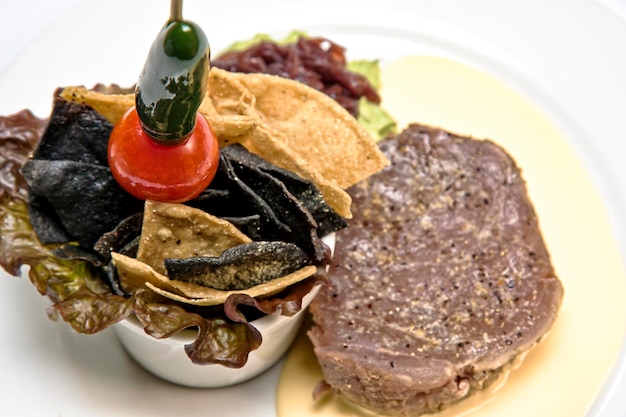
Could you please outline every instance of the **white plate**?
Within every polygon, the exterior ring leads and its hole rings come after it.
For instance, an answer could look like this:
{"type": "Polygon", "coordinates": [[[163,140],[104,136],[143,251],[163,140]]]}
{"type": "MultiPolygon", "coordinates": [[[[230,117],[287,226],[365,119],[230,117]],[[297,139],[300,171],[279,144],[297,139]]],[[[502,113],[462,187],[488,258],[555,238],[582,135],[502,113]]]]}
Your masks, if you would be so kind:
{"type": "MultiPolygon", "coordinates": [[[[504,81],[540,108],[567,137],[588,170],[606,204],[622,253],[626,253],[626,224],[619,213],[626,212],[626,176],[621,173],[626,147],[626,22],[600,2],[560,0],[512,0],[501,2],[485,0],[387,1],[325,0],[299,4],[285,0],[214,2],[186,0],[185,16],[203,25],[216,52],[234,40],[245,38],[262,31],[280,35],[297,28],[329,37],[348,47],[350,58],[381,58],[382,64],[406,54],[432,52],[464,61],[504,81]]],[[[43,313],[48,304],[27,282],[2,276],[0,280],[0,370],[0,408],[13,416],[143,416],[166,415],[274,416],[278,366],[247,384],[220,390],[195,390],[174,386],[152,377],[128,358],[111,330],[94,336],[75,335],[65,324],[51,324],[43,313]]],[[[148,46],[168,14],[168,0],[84,1],[50,26],[11,64],[0,81],[0,115],[32,107],[40,117],[49,114],[52,91],[59,85],[105,83],[133,84],[142,66],[148,46]]],[[[624,351],[619,364],[588,416],[626,416],[626,400],[617,393],[626,391],[626,360],[624,351]]]]}

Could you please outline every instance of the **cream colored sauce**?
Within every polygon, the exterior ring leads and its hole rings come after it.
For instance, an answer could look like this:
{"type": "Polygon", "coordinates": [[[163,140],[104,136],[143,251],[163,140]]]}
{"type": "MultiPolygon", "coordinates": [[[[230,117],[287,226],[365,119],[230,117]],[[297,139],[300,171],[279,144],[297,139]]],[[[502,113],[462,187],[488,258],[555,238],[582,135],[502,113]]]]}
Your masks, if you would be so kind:
{"type": "MultiPolygon", "coordinates": [[[[513,371],[500,389],[462,402],[435,417],[475,416],[479,417],[584,416],[599,392],[618,356],[626,326],[626,304],[622,301],[626,290],[626,274],[602,202],[578,159],[564,138],[539,110],[501,82],[477,70],[444,58],[415,56],[393,63],[383,70],[383,106],[404,126],[412,121],[439,126],[451,131],[479,138],[490,138],[503,146],[517,161],[527,182],[529,193],[538,214],[542,231],[556,270],[565,287],[565,296],[558,318],[549,335],[535,348],[530,351],[519,368],[513,371]]],[[[342,417],[367,415],[328,395],[316,404],[310,395],[322,376],[310,344],[303,332],[288,357],[280,379],[277,394],[277,412],[279,417],[301,416],[342,417]]]]}

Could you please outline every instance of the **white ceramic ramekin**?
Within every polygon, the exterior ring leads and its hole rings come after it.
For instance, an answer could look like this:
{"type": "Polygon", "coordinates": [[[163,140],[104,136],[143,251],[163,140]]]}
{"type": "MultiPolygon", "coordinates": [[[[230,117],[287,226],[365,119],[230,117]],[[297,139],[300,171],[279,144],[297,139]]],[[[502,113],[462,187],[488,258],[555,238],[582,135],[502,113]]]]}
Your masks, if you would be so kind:
{"type": "Polygon", "coordinates": [[[250,353],[247,362],[242,368],[234,369],[215,364],[205,365],[198,365],[191,362],[184,349],[184,345],[195,341],[196,330],[185,330],[180,333],[165,339],[157,339],[148,335],[134,315],[113,326],[118,337],[129,354],[144,368],[158,377],[176,384],[198,388],[216,388],[236,384],[255,377],[276,363],[285,353],[292,343],[301,325],[305,310],[319,289],[319,285],[303,298],[302,309],[292,317],[281,316],[279,311],[250,322],[262,334],[262,342],[259,348],[250,353]]]}

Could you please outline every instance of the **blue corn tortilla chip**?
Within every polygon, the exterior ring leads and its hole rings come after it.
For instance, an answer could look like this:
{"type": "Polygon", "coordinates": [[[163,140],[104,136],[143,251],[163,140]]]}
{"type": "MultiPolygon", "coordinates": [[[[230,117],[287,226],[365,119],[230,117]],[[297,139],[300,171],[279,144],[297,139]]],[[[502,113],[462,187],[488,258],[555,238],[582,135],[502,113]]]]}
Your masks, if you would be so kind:
{"type": "Polygon", "coordinates": [[[142,225],[143,219],[143,211],[132,215],[121,221],[113,230],[102,235],[94,246],[94,250],[108,263],[105,267],[105,274],[106,281],[114,294],[126,297],[131,295],[121,288],[119,276],[115,267],[112,262],[111,252],[116,252],[131,257],[136,258],[142,225]]]}
{"type": "Polygon", "coordinates": [[[204,192],[197,198],[189,202],[189,205],[199,208],[217,217],[236,217],[259,216],[259,237],[264,240],[275,240],[281,236],[287,236],[292,233],[290,227],[281,220],[268,201],[259,196],[250,185],[238,177],[231,163],[222,149],[220,153],[220,161],[218,169],[209,189],[204,192]]]}
{"type": "Polygon", "coordinates": [[[204,211],[210,210],[210,214],[217,216],[231,223],[252,240],[263,240],[261,233],[261,216],[248,209],[235,209],[231,206],[232,202],[230,198],[231,191],[226,189],[207,188],[197,197],[186,204],[196,208],[204,209],[204,211]],[[236,211],[247,214],[235,215],[236,211]]]}
{"type": "Polygon", "coordinates": [[[217,216],[230,215],[234,214],[238,216],[260,215],[259,240],[282,241],[296,244],[308,254],[313,261],[320,263],[325,259],[325,250],[318,231],[318,224],[305,204],[289,191],[283,182],[271,175],[273,165],[246,150],[243,146],[237,144],[222,148],[218,173],[210,187],[220,199],[211,198],[209,194],[204,195],[194,204],[206,211],[217,216]],[[268,172],[255,168],[257,163],[262,164],[268,172]],[[229,190],[227,195],[223,190],[229,190]]]}
{"type": "Polygon", "coordinates": [[[34,195],[31,191],[28,200],[28,210],[30,222],[39,240],[43,244],[68,242],[73,239],[70,234],[65,229],[62,223],[51,204],[43,196],[34,195]]]}
{"type": "Polygon", "coordinates": [[[272,176],[261,171],[241,164],[233,160],[232,164],[237,176],[248,184],[261,198],[269,203],[279,219],[290,228],[289,235],[279,234],[270,234],[271,240],[279,240],[294,243],[306,252],[314,261],[321,261],[324,257],[324,246],[320,238],[317,234],[317,224],[310,213],[299,200],[288,191],[284,184],[272,176]]]}
{"type": "Polygon", "coordinates": [[[129,247],[136,246],[141,233],[143,218],[143,212],[139,212],[131,215],[123,220],[112,230],[103,234],[94,245],[94,250],[102,256],[107,262],[111,260],[111,252],[118,252],[130,256],[136,257],[136,251],[129,254],[129,247]]]}
{"type": "Polygon", "coordinates": [[[197,284],[225,291],[247,289],[255,286],[289,274],[307,265],[309,258],[299,247],[294,244],[277,241],[261,241],[239,245],[226,250],[218,257],[196,257],[181,259],[168,259],[164,261],[168,276],[171,279],[197,284]]]}
{"type": "Polygon", "coordinates": [[[64,160],[54,161],[33,159],[28,161],[22,169],[22,173],[28,184],[30,194],[45,200],[54,211],[54,214],[73,241],[78,242],[83,249],[91,250],[98,239],[106,232],[114,229],[121,220],[142,209],[144,203],[124,192],[111,175],[110,170],[102,166],[64,160]]]}
{"type": "Polygon", "coordinates": [[[326,202],[321,193],[313,183],[292,172],[270,163],[257,155],[251,153],[244,147],[238,144],[225,147],[223,151],[230,160],[232,164],[235,160],[239,166],[247,168],[251,170],[257,170],[269,175],[282,182],[289,192],[293,195],[305,206],[317,223],[317,230],[318,236],[322,237],[347,227],[345,219],[335,212],[326,202]]]}
{"type": "Polygon", "coordinates": [[[30,218],[35,232],[42,243],[63,243],[75,240],[83,250],[93,251],[93,245],[103,234],[111,230],[123,219],[134,213],[142,211],[143,203],[126,193],[113,179],[107,163],[107,147],[112,125],[94,110],[86,106],[67,102],[56,95],[52,114],[40,141],[33,154],[20,170],[28,186],[30,218]]]}
{"type": "Polygon", "coordinates": [[[62,259],[75,260],[82,260],[87,261],[93,265],[97,267],[104,266],[105,262],[96,254],[91,251],[87,251],[71,243],[67,243],[53,250],[52,251],[53,255],[57,257],[62,259]]]}
{"type": "Polygon", "coordinates": [[[56,95],[54,102],[52,114],[40,142],[33,155],[33,159],[48,160],[67,160],[103,166],[108,167],[107,156],[108,140],[113,127],[110,123],[94,110],[86,106],[66,101],[56,95]]]}
{"type": "Polygon", "coordinates": [[[222,219],[227,221],[234,225],[234,226],[251,239],[257,241],[262,239],[260,232],[261,223],[260,220],[260,216],[255,214],[255,215],[236,217],[227,216],[223,216],[222,219]]]}

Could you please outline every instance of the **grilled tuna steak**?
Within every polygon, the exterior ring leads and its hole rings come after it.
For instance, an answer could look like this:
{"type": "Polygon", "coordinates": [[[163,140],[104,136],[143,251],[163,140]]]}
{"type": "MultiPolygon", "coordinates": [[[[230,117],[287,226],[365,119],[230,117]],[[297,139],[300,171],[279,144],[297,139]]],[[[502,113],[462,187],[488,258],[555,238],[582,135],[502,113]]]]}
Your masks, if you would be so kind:
{"type": "Polygon", "coordinates": [[[329,275],[331,286],[322,290],[311,306],[315,324],[309,333],[327,384],[345,399],[379,413],[389,415],[414,415],[438,411],[486,387],[496,379],[505,365],[537,343],[554,323],[564,290],[554,272],[520,173],[513,160],[500,148],[491,142],[462,137],[429,127],[412,125],[396,137],[381,142],[380,147],[391,162],[389,167],[348,190],[353,199],[353,217],[348,228],[337,233],[336,250],[329,275]]]}

